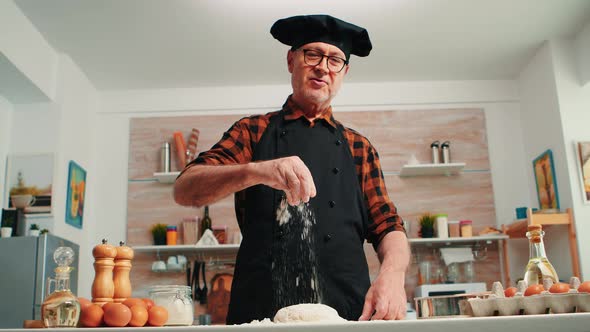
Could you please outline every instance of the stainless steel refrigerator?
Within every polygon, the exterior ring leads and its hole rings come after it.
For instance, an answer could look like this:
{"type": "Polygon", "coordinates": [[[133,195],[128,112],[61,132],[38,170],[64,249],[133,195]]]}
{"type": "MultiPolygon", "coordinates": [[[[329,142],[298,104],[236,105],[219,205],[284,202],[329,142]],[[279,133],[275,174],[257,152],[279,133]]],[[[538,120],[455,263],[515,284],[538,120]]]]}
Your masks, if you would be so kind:
{"type": "Polygon", "coordinates": [[[6,238],[0,238],[0,328],[22,328],[24,320],[41,319],[41,305],[44,301],[46,289],[46,281],[48,277],[54,277],[54,270],[57,266],[53,258],[54,251],[61,246],[67,246],[73,248],[75,255],[70,280],[70,288],[74,294],[77,294],[79,245],[59,237],[47,234],[37,237],[25,236],[6,238]]]}

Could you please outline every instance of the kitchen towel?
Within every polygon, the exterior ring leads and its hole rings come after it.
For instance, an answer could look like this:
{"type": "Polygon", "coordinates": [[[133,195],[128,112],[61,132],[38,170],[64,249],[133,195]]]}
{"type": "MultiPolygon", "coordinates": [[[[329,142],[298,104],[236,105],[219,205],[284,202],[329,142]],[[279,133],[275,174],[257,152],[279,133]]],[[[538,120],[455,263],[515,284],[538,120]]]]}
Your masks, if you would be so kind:
{"type": "Polygon", "coordinates": [[[471,248],[440,248],[440,252],[442,257],[444,261],[447,266],[453,263],[461,263],[466,262],[473,261],[473,254],[471,248]]]}

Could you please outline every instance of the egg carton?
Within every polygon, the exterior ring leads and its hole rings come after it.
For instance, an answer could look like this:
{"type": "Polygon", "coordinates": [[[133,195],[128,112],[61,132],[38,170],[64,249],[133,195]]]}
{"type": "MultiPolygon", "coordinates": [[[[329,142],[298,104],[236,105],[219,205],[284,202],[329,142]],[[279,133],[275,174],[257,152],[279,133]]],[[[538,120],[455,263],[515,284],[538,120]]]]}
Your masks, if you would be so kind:
{"type": "Polygon", "coordinates": [[[553,294],[549,293],[529,296],[499,297],[475,298],[468,299],[465,307],[466,313],[474,317],[497,316],[523,315],[554,314],[564,313],[585,312],[590,312],[590,293],[585,293],[569,292],[571,293],[553,294]]]}

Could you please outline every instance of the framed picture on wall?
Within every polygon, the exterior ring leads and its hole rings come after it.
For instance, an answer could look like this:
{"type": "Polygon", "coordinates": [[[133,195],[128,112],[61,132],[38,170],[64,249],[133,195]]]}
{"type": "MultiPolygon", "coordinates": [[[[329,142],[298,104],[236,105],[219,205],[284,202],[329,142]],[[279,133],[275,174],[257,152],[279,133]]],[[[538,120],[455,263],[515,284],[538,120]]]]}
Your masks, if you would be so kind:
{"type": "Polygon", "coordinates": [[[70,161],[68,169],[69,169],[68,173],[66,209],[65,215],[66,223],[78,228],[82,228],[85,194],[86,171],[74,161],[70,161]]]}
{"type": "Polygon", "coordinates": [[[16,201],[17,205],[23,206],[21,201],[27,197],[24,209],[25,213],[51,213],[52,209],[52,189],[54,170],[54,153],[35,153],[33,154],[10,154],[7,158],[6,176],[5,183],[3,208],[13,208],[16,201]]]}
{"type": "Polygon", "coordinates": [[[555,209],[559,210],[559,200],[552,151],[549,149],[533,160],[533,169],[536,185],[539,203],[539,208],[542,210],[555,209]]]}
{"type": "Polygon", "coordinates": [[[576,142],[575,145],[577,155],[578,167],[578,172],[580,177],[583,200],[585,204],[590,204],[590,142],[586,141],[587,142],[576,142]]]}

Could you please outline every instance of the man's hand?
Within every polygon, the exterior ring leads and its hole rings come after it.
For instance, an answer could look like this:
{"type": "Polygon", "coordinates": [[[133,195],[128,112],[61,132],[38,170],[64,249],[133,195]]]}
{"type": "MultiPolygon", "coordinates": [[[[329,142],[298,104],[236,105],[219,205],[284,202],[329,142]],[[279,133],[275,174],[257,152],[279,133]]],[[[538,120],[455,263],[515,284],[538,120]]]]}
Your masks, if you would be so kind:
{"type": "Polygon", "coordinates": [[[405,318],[406,314],[406,295],[404,285],[405,273],[397,271],[387,271],[381,270],[378,276],[366,294],[364,306],[359,321],[368,320],[397,320],[405,318]]]}
{"type": "Polygon", "coordinates": [[[385,235],[378,246],[377,251],[381,264],[379,274],[366,294],[363,310],[359,320],[392,320],[403,319],[406,314],[406,295],[404,287],[405,279],[405,272],[409,263],[410,253],[409,245],[405,233],[397,231],[393,231],[385,235]]]}
{"type": "Polygon", "coordinates": [[[265,161],[259,163],[255,163],[258,173],[262,179],[261,183],[278,190],[283,190],[286,194],[287,202],[291,205],[297,205],[301,202],[308,202],[310,198],[316,196],[316,190],[312,175],[307,167],[300,158],[296,156],[288,157],[265,161]]]}

